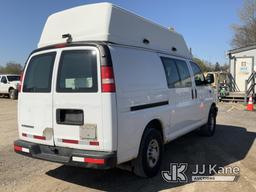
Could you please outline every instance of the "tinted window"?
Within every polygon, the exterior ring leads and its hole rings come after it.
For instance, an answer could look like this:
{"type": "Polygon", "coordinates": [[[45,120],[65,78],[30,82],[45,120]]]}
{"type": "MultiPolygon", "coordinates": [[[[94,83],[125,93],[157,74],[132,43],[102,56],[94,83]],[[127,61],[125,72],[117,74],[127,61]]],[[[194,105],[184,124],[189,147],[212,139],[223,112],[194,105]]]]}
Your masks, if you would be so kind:
{"type": "Polygon", "coordinates": [[[182,60],[175,60],[177,66],[178,72],[180,76],[181,83],[181,87],[191,87],[192,85],[191,77],[190,74],[188,66],[186,62],[182,60]]]}
{"type": "Polygon", "coordinates": [[[7,76],[8,81],[11,81],[9,82],[14,81],[19,81],[20,80],[20,76],[7,76]]]}
{"type": "Polygon", "coordinates": [[[23,92],[50,92],[51,90],[51,85],[52,73],[56,52],[51,52],[53,53],[48,53],[32,57],[28,65],[25,76],[23,88],[23,92]]]}
{"type": "Polygon", "coordinates": [[[174,60],[175,59],[165,58],[162,57],[161,59],[163,63],[165,71],[167,81],[169,89],[170,88],[177,88],[181,86],[180,81],[179,75],[177,69],[176,64],[174,60]]]}
{"type": "Polygon", "coordinates": [[[76,51],[63,51],[61,56],[58,73],[58,77],[57,90],[59,92],[97,92],[97,59],[95,51],[91,50],[78,50],[76,51]]]}
{"type": "Polygon", "coordinates": [[[203,74],[200,68],[196,63],[192,62],[190,62],[192,69],[196,85],[203,85],[205,81],[204,75],[203,74]]]}

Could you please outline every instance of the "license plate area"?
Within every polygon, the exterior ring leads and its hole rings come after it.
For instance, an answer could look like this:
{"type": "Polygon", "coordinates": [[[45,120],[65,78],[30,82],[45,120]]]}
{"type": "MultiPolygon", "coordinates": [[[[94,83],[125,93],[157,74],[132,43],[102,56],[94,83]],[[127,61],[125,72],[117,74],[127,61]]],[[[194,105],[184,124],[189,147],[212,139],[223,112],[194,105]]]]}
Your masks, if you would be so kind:
{"type": "Polygon", "coordinates": [[[93,139],[97,139],[97,125],[95,124],[85,124],[84,126],[80,126],[80,139],[82,140],[93,139]]]}

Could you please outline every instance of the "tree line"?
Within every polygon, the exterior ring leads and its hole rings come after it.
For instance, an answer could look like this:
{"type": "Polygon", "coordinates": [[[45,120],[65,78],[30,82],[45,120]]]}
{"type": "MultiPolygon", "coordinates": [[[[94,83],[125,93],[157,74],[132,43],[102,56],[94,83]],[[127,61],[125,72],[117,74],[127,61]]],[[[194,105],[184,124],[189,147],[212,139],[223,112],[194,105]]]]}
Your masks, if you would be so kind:
{"type": "Polygon", "coordinates": [[[219,61],[214,64],[208,61],[200,59],[200,58],[195,57],[194,56],[193,61],[199,65],[203,72],[207,72],[220,71],[224,71],[228,72],[229,70],[229,65],[227,64],[220,65],[219,61]]]}
{"type": "Polygon", "coordinates": [[[20,74],[23,69],[23,66],[21,64],[13,62],[8,62],[5,66],[1,66],[0,64],[0,74],[20,74]]]}

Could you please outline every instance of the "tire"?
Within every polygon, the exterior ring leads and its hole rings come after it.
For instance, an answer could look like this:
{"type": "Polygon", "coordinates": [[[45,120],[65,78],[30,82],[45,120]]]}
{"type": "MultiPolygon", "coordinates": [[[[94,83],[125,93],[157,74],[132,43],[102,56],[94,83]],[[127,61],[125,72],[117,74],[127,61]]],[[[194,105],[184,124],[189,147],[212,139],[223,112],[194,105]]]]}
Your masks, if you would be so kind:
{"type": "Polygon", "coordinates": [[[201,136],[205,136],[209,137],[214,135],[216,128],[216,111],[214,107],[212,106],[209,113],[208,118],[208,120],[206,124],[199,129],[199,133],[201,136]]]}
{"type": "Polygon", "coordinates": [[[17,99],[17,90],[13,89],[10,89],[9,94],[10,99],[15,100],[17,99]]]}
{"type": "Polygon", "coordinates": [[[135,159],[134,164],[134,168],[133,170],[136,175],[142,177],[151,177],[155,176],[159,172],[161,164],[163,151],[163,139],[160,132],[157,129],[150,127],[145,129],[141,142],[139,152],[137,159],[135,159]]]}

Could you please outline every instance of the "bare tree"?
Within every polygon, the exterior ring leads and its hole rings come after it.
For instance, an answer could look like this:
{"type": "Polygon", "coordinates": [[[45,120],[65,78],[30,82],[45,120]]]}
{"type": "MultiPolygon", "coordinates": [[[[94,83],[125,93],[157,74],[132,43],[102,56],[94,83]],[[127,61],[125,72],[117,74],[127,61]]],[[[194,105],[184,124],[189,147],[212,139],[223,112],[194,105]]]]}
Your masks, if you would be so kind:
{"type": "Polygon", "coordinates": [[[240,25],[233,25],[232,27],[234,31],[234,35],[231,45],[235,48],[248,46],[256,43],[256,0],[244,0],[244,4],[242,8],[239,13],[239,17],[240,19],[242,24],[240,25]]]}
{"type": "Polygon", "coordinates": [[[214,71],[220,71],[221,69],[221,67],[219,63],[217,61],[214,68],[214,71]]]}

